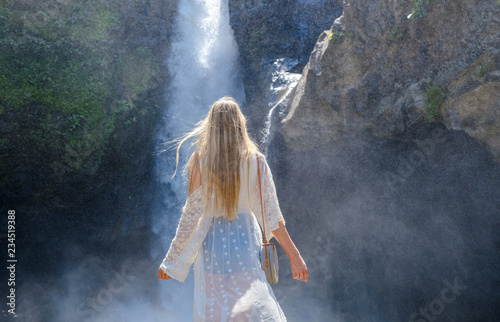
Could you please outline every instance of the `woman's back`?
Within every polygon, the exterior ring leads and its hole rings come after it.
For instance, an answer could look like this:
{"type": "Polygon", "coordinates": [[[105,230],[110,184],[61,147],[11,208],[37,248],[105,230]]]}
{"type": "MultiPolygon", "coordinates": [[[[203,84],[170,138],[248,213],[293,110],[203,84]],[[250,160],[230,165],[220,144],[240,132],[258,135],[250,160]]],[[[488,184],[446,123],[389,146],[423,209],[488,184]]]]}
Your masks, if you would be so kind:
{"type": "Polygon", "coordinates": [[[223,98],[213,104],[207,117],[199,126],[180,141],[177,150],[177,163],[181,144],[190,138],[197,137],[196,150],[188,161],[189,179],[188,195],[175,236],[159,270],[159,279],[173,278],[184,282],[193,261],[195,266],[195,294],[194,321],[287,321],[260,266],[260,256],[262,240],[261,227],[265,227],[266,240],[276,237],[289,257],[294,278],[307,281],[307,269],[303,260],[288,234],[279,206],[271,171],[264,157],[250,138],[246,130],[246,121],[234,99],[223,98]]]}
{"type": "MultiPolygon", "coordinates": [[[[240,184],[238,202],[238,208],[237,213],[251,213],[251,205],[253,196],[253,192],[256,188],[255,185],[258,184],[256,179],[257,175],[257,163],[256,159],[259,155],[262,159],[263,155],[257,152],[253,152],[246,160],[242,160],[239,165],[240,175],[240,184]]],[[[222,211],[214,212],[214,217],[227,216],[227,214],[222,211]]],[[[244,151],[241,155],[247,155],[244,151]]]]}
{"type": "Polygon", "coordinates": [[[254,215],[255,196],[258,191],[257,162],[257,157],[264,159],[261,154],[256,154],[240,165],[241,174],[238,214],[230,220],[226,214],[205,214],[211,217],[210,225],[195,262],[195,289],[200,289],[195,294],[195,300],[194,321],[200,321],[274,321],[286,321],[285,317],[260,266],[260,256],[262,237],[257,219],[254,215]]]}

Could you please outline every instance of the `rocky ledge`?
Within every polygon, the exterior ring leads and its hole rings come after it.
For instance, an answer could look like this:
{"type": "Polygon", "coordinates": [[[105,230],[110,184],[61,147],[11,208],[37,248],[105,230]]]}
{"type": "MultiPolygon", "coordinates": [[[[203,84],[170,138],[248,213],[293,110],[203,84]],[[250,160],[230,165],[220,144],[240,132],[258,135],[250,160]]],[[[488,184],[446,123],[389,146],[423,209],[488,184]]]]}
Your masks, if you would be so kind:
{"type": "Polygon", "coordinates": [[[465,0],[453,1],[369,1],[352,0],[344,2],[344,11],[331,28],[320,35],[299,83],[287,104],[287,112],[278,130],[282,133],[287,147],[297,151],[313,149],[338,139],[342,133],[368,132],[378,137],[398,138],[413,126],[426,122],[441,122],[450,130],[462,130],[482,144],[500,161],[500,27],[500,4],[496,1],[465,0]]]}

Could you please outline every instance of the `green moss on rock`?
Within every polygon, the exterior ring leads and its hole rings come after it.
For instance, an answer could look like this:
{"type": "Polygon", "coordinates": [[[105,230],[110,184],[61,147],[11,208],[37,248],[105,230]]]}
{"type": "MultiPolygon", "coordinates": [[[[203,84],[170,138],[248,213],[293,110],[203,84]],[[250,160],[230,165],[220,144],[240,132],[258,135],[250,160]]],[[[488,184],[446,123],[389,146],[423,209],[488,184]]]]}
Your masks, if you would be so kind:
{"type": "Polygon", "coordinates": [[[435,122],[441,119],[441,107],[445,100],[447,95],[446,91],[436,84],[431,85],[429,81],[429,86],[426,91],[425,96],[425,101],[424,112],[426,116],[428,121],[435,122]]]}
{"type": "Polygon", "coordinates": [[[21,3],[7,0],[0,3],[0,118],[9,125],[2,129],[2,136],[8,139],[1,146],[2,154],[9,153],[11,164],[29,162],[30,157],[36,156],[43,159],[43,163],[52,165],[55,172],[64,169],[63,173],[78,172],[93,174],[99,166],[110,138],[118,124],[127,124],[128,120],[142,114],[138,110],[135,100],[149,89],[159,72],[161,63],[148,48],[124,48],[117,42],[122,21],[119,1],[94,0],[83,3],[75,0],[56,2],[45,0],[21,3]]]}

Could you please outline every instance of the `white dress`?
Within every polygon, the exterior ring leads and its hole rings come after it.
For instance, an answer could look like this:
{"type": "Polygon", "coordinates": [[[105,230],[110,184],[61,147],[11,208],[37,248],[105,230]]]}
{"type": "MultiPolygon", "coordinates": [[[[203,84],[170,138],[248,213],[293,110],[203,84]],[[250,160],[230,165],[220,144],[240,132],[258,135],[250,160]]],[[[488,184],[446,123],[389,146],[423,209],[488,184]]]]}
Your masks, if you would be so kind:
{"type": "Polygon", "coordinates": [[[279,227],[279,220],[285,222],[281,213],[271,172],[265,158],[261,153],[256,153],[249,163],[243,161],[241,166],[238,216],[230,221],[225,215],[208,212],[203,216],[203,203],[201,193],[201,187],[189,195],[183,208],[176,234],[160,267],[164,272],[173,278],[183,282],[188,274],[190,267],[194,262],[194,321],[253,321],[257,322],[268,321],[287,321],[283,313],[260,265],[260,255],[262,240],[262,219],[256,157],[258,157],[260,165],[264,217],[266,221],[266,233],[268,240],[275,236],[271,232],[279,227]]]}

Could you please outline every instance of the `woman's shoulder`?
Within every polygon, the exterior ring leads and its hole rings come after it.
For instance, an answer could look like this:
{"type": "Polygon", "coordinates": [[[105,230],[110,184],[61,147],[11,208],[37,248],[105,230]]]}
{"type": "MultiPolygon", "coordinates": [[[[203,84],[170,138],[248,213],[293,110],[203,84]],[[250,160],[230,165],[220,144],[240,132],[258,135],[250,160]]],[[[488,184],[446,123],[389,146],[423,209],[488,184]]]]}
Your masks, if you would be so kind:
{"type": "Polygon", "coordinates": [[[249,157],[251,166],[252,172],[254,171],[256,172],[258,167],[263,168],[265,168],[267,164],[266,156],[262,153],[260,151],[256,150],[257,151],[253,151],[249,157]]]}
{"type": "Polygon", "coordinates": [[[257,159],[264,161],[266,158],[264,154],[257,150],[251,153],[252,158],[257,159]]]}
{"type": "Polygon", "coordinates": [[[257,170],[259,163],[262,168],[266,162],[267,164],[266,158],[264,154],[257,150],[256,151],[252,151],[248,153],[245,153],[242,164],[242,167],[253,173],[257,173],[257,170]]]}

